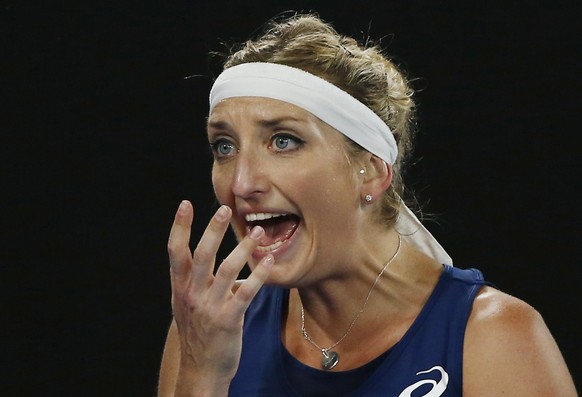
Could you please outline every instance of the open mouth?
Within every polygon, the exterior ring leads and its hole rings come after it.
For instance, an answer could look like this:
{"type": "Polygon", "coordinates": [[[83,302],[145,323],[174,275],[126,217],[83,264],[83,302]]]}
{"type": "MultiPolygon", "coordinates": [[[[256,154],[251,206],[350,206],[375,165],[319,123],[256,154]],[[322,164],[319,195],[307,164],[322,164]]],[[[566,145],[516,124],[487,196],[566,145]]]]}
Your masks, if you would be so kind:
{"type": "Polygon", "coordinates": [[[247,233],[256,225],[261,226],[265,231],[265,235],[261,240],[260,244],[257,248],[258,251],[265,253],[270,252],[278,248],[294,234],[300,222],[300,218],[294,214],[274,213],[253,213],[245,215],[247,233]]]}

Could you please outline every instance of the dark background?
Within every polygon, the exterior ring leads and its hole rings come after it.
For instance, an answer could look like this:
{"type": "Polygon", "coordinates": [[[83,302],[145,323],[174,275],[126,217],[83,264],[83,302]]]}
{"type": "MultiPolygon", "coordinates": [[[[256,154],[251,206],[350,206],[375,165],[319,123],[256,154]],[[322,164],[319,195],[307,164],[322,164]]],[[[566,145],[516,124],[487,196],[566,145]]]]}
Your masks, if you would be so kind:
{"type": "MultiPolygon", "coordinates": [[[[125,2],[52,2],[0,1],[0,47],[2,118],[1,170],[2,178],[2,233],[0,289],[2,296],[2,371],[0,389],[4,395],[153,396],[165,333],[171,317],[166,242],[174,212],[181,199],[192,199],[197,211],[194,236],[199,236],[215,205],[209,179],[210,161],[204,130],[208,90],[217,66],[207,53],[222,49],[221,42],[243,41],[269,18],[285,10],[317,11],[343,33],[362,39],[378,39],[415,81],[419,108],[418,163],[411,168],[407,179],[440,222],[426,224],[462,267],[478,267],[500,288],[529,302],[541,312],[560,346],[578,385],[582,382],[582,355],[576,323],[580,321],[580,202],[578,198],[580,134],[580,1],[331,1],[260,1],[232,2],[159,1],[125,2]]],[[[224,250],[233,244],[230,235],[224,250]]]]}

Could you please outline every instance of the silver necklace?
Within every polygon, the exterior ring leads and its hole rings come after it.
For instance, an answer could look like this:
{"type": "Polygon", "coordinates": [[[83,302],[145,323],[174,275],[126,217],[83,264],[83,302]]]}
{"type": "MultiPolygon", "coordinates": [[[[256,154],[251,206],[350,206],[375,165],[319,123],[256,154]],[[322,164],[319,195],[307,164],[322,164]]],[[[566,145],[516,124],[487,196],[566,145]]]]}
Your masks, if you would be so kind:
{"type": "Polygon", "coordinates": [[[359,317],[364,311],[373,290],[386,269],[394,260],[400,252],[401,244],[401,237],[399,236],[398,246],[396,251],[384,266],[375,279],[368,293],[360,310],[355,313],[354,317],[346,331],[339,340],[338,340],[330,346],[326,348],[322,348],[311,338],[306,329],[305,324],[305,316],[303,304],[300,299],[301,311],[301,332],[305,340],[306,340],[318,349],[321,353],[323,357],[322,358],[321,365],[322,369],[327,371],[333,369],[339,362],[339,352],[331,350],[341,343],[348,335],[351,331],[355,323],[359,317]]]}

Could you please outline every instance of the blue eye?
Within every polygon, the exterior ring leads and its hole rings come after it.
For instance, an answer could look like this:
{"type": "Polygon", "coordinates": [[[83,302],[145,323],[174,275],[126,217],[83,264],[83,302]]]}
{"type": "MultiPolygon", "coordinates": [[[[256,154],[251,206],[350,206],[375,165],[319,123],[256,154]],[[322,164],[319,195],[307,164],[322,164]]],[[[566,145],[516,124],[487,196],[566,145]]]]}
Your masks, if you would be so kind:
{"type": "Polygon", "coordinates": [[[277,151],[290,151],[296,149],[304,143],[303,141],[297,138],[287,134],[276,134],[272,139],[273,144],[273,148],[277,151]]]}
{"type": "Polygon", "coordinates": [[[229,141],[224,139],[219,139],[211,144],[211,148],[213,152],[216,157],[225,157],[230,155],[234,153],[235,148],[233,144],[229,141]]]}
{"type": "Polygon", "coordinates": [[[274,142],[275,146],[279,149],[285,149],[288,147],[290,140],[290,138],[286,137],[276,137],[274,140],[274,142]]]}

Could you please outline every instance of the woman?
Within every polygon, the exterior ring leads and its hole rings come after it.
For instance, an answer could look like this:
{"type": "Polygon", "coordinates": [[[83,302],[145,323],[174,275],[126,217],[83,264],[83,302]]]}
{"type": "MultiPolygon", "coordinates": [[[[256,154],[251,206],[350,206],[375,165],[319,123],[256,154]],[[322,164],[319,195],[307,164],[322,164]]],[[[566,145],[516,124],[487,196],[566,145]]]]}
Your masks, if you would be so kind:
{"type": "Polygon", "coordinates": [[[576,396],[576,391],[558,347],[539,314],[527,304],[486,284],[478,270],[454,268],[450,257],[402,202],[401,168],[411,147],[412,92],[400,70],[377,49],[359,46],[353,39],[342,37],[315,15],[299,15],[273,25],[265,34],[231,55],[211,91],[208,136],[214,155],[212,180],[220,206],[192,254],[188,248],[194,209],[187,200],[180,204],[168,243],[171,266],[173,321],[169,331],[160,373],[159,396],[496,396],[576,396]],[[240,243],[213,274],[216,252],[230,223],[240,243]],[[235,281],[246,262],[252,271],[247,280],[235,281]]]}

